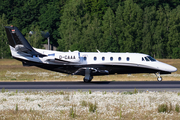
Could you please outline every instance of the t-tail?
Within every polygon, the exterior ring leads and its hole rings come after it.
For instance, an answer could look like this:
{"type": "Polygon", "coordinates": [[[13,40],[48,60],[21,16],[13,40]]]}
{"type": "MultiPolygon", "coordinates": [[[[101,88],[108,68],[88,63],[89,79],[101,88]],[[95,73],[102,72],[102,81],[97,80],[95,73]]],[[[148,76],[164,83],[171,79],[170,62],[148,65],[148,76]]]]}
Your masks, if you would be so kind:
{"type": "Polygon", "coordinates": [[[47,55],[44,55],[34,50],[32,47],[22,34],[18,29],[17,27],[11,26],[5,26],[5,28],[7,35],[8,41],[9,43],[12,56],[15,58],[20,55],[25,56],[30,56],[28,57],[32,56],[30,57],[36,56],[43,57],[47,55]]]}

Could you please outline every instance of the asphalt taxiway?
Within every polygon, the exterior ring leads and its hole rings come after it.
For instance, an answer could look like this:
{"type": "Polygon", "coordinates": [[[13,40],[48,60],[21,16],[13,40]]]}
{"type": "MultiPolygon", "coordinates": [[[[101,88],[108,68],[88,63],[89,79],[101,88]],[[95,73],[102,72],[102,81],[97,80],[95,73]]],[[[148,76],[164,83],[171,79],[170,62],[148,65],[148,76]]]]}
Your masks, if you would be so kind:
{"type": "Polygon", "coordinates": [[[36,91],[44,90],[48,91],[61,90],[66,90],[70,91],[75,90],[83,90],[102,91],[110,91],[114,90],[119,91],[128,91],[136,89],[141,90],[163,91],[180,91],[180,81],[164,81],[160,82],[156,81],[93,81],[90,83],[78,82],[80,81],[72,82],[50,82],[46,81],[48,82],[0,82],[0,89],[17,90],[33,90],[31,91],[38,90],[36,91]]]}

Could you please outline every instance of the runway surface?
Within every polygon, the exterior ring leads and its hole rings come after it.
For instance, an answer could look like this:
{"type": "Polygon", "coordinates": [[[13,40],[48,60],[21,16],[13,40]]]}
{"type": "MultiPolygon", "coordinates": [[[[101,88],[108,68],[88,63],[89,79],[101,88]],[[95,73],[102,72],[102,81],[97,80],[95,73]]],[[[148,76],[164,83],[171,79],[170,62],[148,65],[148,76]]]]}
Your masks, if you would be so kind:
{"type": "Polygon", "coordinates": [[[76,82],[0,82],[0,89],[17,90],[57,90],[97,90],[101,90],[99,91],[106,90],[112,90],[125,91],[134,90],[135,88],[139,90],[143,90],[164,91],[164,90],[171,91],[180,91],[180,81],[164,81],[160,82],[156,81],[130,81],[126,82],[120,81],[106,81],[102,82],[100,81],[96,81],[89,83],[79,82],[80,81],[76,82]]]}

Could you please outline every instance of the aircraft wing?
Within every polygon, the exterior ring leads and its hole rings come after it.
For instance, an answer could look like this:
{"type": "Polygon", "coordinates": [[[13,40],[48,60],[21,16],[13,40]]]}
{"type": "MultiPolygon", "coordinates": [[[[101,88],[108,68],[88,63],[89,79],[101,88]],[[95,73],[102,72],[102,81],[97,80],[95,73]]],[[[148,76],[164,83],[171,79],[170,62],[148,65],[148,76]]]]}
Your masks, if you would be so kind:
{"type": "Polygon", "coordinates": [[[84,67],[80,68],[72,74],[75,75],[81,75],[85,76],[85,70],[88,69],[92,72],[89,73],[92,73],[90,74],[94,76],[99,75],[108,75],[109,73],[109,71],[107,70],[100,70],[96,68],[88,67],[84,67]]]}

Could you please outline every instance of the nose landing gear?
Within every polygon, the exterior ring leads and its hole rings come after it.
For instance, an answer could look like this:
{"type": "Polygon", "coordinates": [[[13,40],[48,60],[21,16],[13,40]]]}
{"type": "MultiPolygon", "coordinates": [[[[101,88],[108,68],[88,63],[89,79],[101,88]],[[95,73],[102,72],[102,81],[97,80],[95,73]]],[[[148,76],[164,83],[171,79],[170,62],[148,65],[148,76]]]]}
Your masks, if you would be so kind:
{"type": "Polygon", "coordinates": [[[160,72],[158,72],[154,74],[157,76],[157,81],[161,82],[162,81],[162,77],[160,76],[160,72]]]}
{"type": "Polygon", "coordinates": [[[157,79],[160,83],[162,81],[162,77],[158,77],[157,79]]]}

